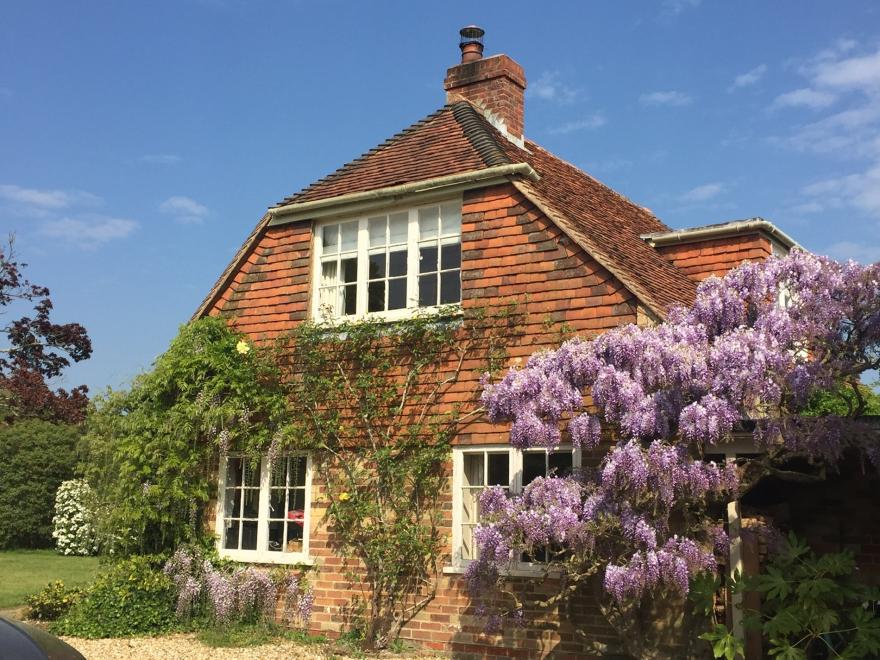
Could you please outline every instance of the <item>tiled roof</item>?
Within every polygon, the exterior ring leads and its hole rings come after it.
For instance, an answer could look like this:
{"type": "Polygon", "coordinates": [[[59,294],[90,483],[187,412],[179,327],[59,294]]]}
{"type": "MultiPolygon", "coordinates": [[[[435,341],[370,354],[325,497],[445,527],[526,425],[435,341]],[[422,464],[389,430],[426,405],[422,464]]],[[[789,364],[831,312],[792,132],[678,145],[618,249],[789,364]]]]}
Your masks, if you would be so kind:
{"type": "MultiPolygon", "coordinates": [[[[508,164],[527,163],[541,176],[539,181],[516,181],[515,185],[603,266],[614,275],[657,315],[662,316],[674,303],[689,304],[694,299],[695,283],[642,240],[641,234],[669,231],[668,227],[646,209],[637,205],[572,165],[556,157],[529,140],[521,149],[496,130],[482,114],[468,102],[462,101],[445,106],[327,176],[280,202],[279,206],[315,201],[508,164]]],[[[198,310],[196,316],[203,315],[235,271],[236,264],[243,259],[267,222],[265,216],[198,310]]]]}
{"type": "Polygon", "coordinates": [[[502,151],[494,144],[494,140],[474,129],[478,113],[467,102],[445,106],[330,174],[297,193],[282,200],[277,206],[330,198],[353,192],[362,192],[452,174],[477,170],[490,166],[508,162],[502,151]]]}

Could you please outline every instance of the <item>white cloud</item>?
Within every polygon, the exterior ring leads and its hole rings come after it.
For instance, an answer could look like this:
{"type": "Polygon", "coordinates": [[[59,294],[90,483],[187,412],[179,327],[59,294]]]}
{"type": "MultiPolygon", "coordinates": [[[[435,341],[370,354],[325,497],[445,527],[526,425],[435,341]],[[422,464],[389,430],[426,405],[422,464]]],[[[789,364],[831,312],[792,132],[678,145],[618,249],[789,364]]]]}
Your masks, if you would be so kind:
{"type": "Polygon", "coordinates": [[[138,223],[133,220],[106,216],[89,214],[73,218],[65,217],[45,223],[40,229],[40,233],[47,237],[67,241],[83,249],[94,249],[110,241],[123,238],[127,236],[137,229],[138,223]]]}
{"type": "Polygon", "coordinates": [[[768,69],[767,64],[761,64],[745,73],[738,75],[728,89],[728,92],[732,92],[738,89],[754,85],[758,83],[765,75],[768,69]]]}
{"type": "Polygon", "coordinates": [[[178,222],[185,224],[201,224],[209,214],[208,208],[200,203],[189,197],[185,196],[173,196],[160,203],[159,210],[164,214],[172,216],[178,222]]]}
{"type": "Polygon", "coordinates": [[[692,97],[682,92],[673,90],[667,91],[658,91],[640,95],[639,101],[642,105],[651,106],[671,106],[675,107],[688,105],[693,101],[692,97]]]}
{"type": "Polygon", "coordinates": [[[585,130],[591,130],[596,129],[606,124],[606,119],[602,114],[596,113],[586,118],[566,123],[556,127],[550,128],[548,132],[555,135],[564,134],[585,130]]]}
{"type": "Polygon", "coordinates": [[[577,90],[562,82],[559,72],[543,72],[537,80],[529,84],[526,91],[526,97],[564,104],[572,102],[576,99],[578,94],[577,90]]]}
{"type": "Polygon", "coordinates": [[[817,181],[803,188],[802,192],[809,197],[817,198],[817,202],[828,207],[849,207],[873,217],[880,217],[880,162],[874,164],[865,171],[844,176],[817,181]]]}
{"type": "Polygon", "coordinates": [[[181,156],[174,154],[147,154],[140,157],[138,160],[145,163],[157,165],[175,165],[181,161],[181,156]]]}
{"type": "Polygon", "coordinates": [[[825,251],[828,255],[839,260],[846,260],[851,259],[866,264],[870,264],[880,262],[880,245],[870,245],[862,243],[857,243],[849,241],[841,241],[828,246],[825,251]]]}
{"type": "Polygon", "coordinates": [[[864,56],[835,61],[827,61],[818,65],[815,72],[814,83],[820,86],[850,89],[880,89],[880,49],[877,52],[864,56]]]}
{"type": "Polygon", "coordinates": [[[686,192],[679,197],[680,201],[686,203],[698,203],[705,202],[716,197],[724,191],[726,187],[723,183],[717,182],[710,182],[696,187],[686,192]]]}
{"type": "Polygon", "coordinates": [[[21,208],[42,211],[63,209],[80,204],[91,205],[98,204],[102,201],[100,197],[83,191],[66,191],[54,189],[41,189],[27,188],[12,184],[2,184],[0,188],[0,198],[12,203],[21,208]]]}
{"type": "Polygon", "coordinates": [[[837,99],[836,95],[829,92],[808,88],[802,88],[778,95],[774,101],[771,108],[798,107],[807,107],[813,109],[822,109],[834,103],[837,99]]]}
{"type": "Polygon", "coordinates": [[[790,208],[790,212],[798,215],[819,213],[825,210],[825,206],[818,201],[815,200],[796,205],[790,208]]]}

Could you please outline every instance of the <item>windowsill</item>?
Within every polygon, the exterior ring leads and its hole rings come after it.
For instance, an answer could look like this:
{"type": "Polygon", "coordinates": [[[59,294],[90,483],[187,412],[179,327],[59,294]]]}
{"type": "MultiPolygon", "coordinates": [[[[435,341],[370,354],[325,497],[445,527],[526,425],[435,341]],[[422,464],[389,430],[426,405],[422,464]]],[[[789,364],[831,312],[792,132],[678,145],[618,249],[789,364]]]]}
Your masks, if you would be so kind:
{"type": "Polygon", "coordinates": [[[338,317],[314,316],[317,322],[332,328],[345,323],[356,323],[362,321],[374,321],[392,323],[411,319],[418,316],[429,318],[435,316],[461,317],[464,313],[460,302],[451,304],[429,307],[411,307],[403,309],[383,312],[372,312],[362,315],[354,315],[338,317]]]}
{"type": "Polygon", "coordinates": [[[232,551],[219,548],[218,553],[221,558],[243,563],[282,565],[295,565],[312,566],[316,564],[316,558],[302,553],[289,553],[289,554],[270,552],[256,551],[232,551]]]}
{"type": "MultiPolygon", "coordinates": [[[[519,562],[512,565],[499,569],[499,573],[504,576],[513,577],[538,578],[555,578],[560,577],[560,571],[550,571],[539,565],[519,562]]],[[[461,575],[465,573],[467,569],[467,565],[461,564],[459,565],[450,565],[443,567],[442,573],[449,575],[461,575]]]]}

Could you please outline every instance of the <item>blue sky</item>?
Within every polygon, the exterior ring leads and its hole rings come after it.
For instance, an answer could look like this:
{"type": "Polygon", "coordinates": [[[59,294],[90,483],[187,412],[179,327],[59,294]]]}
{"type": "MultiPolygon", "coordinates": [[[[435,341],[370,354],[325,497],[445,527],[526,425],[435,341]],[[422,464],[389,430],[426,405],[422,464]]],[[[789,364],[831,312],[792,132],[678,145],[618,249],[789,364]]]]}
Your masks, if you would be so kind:
{"type": "Polygon", "coordinates": [[[125,383],[151,363],[197,306],[266,207],[330,171],[442,105],[445,69],[458,62],[457,29],[471,22],[486,28],[486,54],[505,52],[523,65],[528,79],[526,135],[658,214],[669,226],[682,227],[756,216],[770,219],[810,249],[840,258],[880,260],[880,4],[873,2],[671,0],[654,2],[246,2],[242,0],[180,0],[173,2],[31,2],[5,3],[0,35],[0,230],[16,233],[18,255],[29,264],[30,279],[51,287],[58,320],[83,322],[95,342],[93,358],[68,370],[61,385],[89,384],[93,392],[125,383]]]}

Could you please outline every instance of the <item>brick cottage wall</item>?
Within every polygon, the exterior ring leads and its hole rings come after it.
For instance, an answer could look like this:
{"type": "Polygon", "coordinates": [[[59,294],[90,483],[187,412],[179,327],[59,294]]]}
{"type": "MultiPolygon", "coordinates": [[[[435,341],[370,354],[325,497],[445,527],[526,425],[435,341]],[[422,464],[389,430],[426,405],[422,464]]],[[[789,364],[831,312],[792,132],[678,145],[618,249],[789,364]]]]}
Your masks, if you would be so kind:
{"type": "Polygon", "coordinates": [[[721,277],[744,261],[757,261],[765,259],[772,254],[772,244],[767,236],[759,232],[751,233],[657,247],[658,252],[679,268],[693,280],[701,281],[712,275],[721,277]]]}
{"type": "MultiPolygon", "coordinates": [[[[609,273],[588,256],[510,184],[464,193],[462,213],[462,307],[483,307],[490,311],[516,301],[524,324],[510,332],[508,354],[513,363],[524,360],[538,349],[558,346],[563,325],[584,337],[639,319],[637,300],[609,273]]],[[[256,341],[272,340],[309,316],[311,223],[305,222],[268,228],[209,312],[228,317],[232,325],[256,341]]],[[[432,648],[451,650],[461,657],[499,657],[544,655],[552,651],[585,657],[572,629],[549,631],[531,628],[488,638],[481,633],[483,622],[475,617],[458,574],[441,575],[436,598],[404,629],[402,637],[432,648]]],[[[354,595],[365,595],[347,581],[341,558],[332,553],[333,538],[322,523],[325,506],[323,485],[313,480],[310,550],[318,568],[313,578],[316,598],[312,623],[314,631],[334,635],[346,629],[347,607],[354,595]]],[[[479,419],[464,427],[454,442],[459,445],[497,444],[507,442],[507,427],[479,419]]],[[[478,382],[485,364],[482,358],[466,363],[459,381],[447,393],[445,404],[476,402],[478,382]]],[[[597,638],[613,642],[613,633],[604,623],[594,603],[576,603],[577,616],[597,638]]],[[[452,529],[451,459],[448,490],[443,507],[443,531],[451,543],[452,529]]],[[[449,565],[452,548],[446,547],[442,565],[449,565]]]]}

